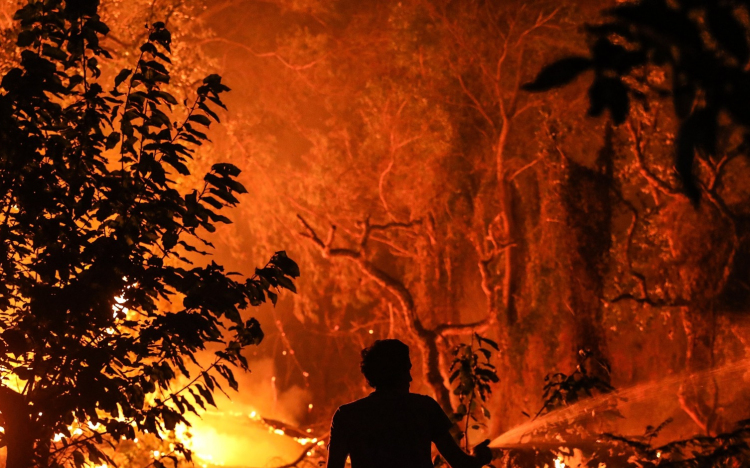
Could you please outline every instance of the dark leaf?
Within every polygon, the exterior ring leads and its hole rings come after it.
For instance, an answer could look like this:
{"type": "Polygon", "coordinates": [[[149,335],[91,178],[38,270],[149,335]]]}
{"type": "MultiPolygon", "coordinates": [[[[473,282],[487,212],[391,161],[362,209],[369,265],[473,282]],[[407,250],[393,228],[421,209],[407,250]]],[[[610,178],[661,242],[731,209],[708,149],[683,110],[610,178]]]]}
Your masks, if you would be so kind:
{"type": "Polygon", "coordinates": [[[119,72],[114,81],[115,85],[114,84],[115,88],[119,87],[120,84],[131,75],[132,71],[132,70],[128,69],[124,69],[119,72]]]}
{"type": "Polygon", "coordinates": [[[523,85],[524,90],[536,92],[544,91],[570,83],[572,81],[583,72],[592,68],[592,62],[589,58],[576,56],[566,58],[553,63],[543,68],[536,77],[534,81],[523,85]]]}
{"type": "Polygon", "coordinates": [[[610,78],[598,77],[589,90],[590,106],[589,111],[589,115],[594,116],[600,116],[605,109],[609,109],[613,121],[617,124],[623,123],[627,117],[629,110],[629,104],[628,89],[620,78],[610,78]]]}
{"type": "Polygon", "coordinates": [[[113,148],[119,143],[120,139],[120,134],[117,132],[111,132],[107,137],[105,145],[106,149],[111,149],[113,148]]]}
{"type": "Polygon", "coordinates": [[[207,127],[210,126],[211,122],[209,118],[204,115],[200,114],[192,114],[188,119],[189,121],[193,121],[198,123],[207,127]]]}

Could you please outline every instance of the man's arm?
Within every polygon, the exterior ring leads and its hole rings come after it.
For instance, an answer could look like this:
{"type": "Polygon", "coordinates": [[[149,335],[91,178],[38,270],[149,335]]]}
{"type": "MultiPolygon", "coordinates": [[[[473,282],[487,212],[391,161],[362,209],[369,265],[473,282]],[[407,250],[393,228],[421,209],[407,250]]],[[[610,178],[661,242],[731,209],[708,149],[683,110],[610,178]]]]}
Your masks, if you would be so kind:
{"type": "Polygon", "coordinates": [[[344,468],[348,454],[346,447],[343,446],[343,444],[338,443],[332,438],[328,448],[329,450],[327,468],[344,468]]]}
{"type": "Polygon", "coordinates": [[[334,415],[331,426],[330,437],[328,448],[328,459],[327,468],[344,468],[348,454],[349,456],[348,449],[342,430],[341,418],[340,411],[337,411],[334,415]]]}
{"type": "Polygon", "coordinates": [[[458,445],[448,431],[446,431],[433,440],[440,453],[452,468],[479,468],[491,462],[492,454],[488,446],[489,440],[477,445],[474,450],[475,456],[466,454],[458,445]]]}

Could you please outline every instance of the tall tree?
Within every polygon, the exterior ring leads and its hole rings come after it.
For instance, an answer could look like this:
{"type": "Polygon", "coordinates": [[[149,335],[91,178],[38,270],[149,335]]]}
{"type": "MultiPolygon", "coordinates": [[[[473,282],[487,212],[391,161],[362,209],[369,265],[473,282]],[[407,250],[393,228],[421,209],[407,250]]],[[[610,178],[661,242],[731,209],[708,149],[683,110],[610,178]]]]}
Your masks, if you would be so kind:
{"type": "MultiPolygon", "coordinates": [[[[642,258],[640,272],[628,261],[635,288],[616,297],[659,307],[680,307],[687,342],[685,367],[692,372],[706,371],[716,365],[715,346],[718,313],[731,311],[731,296],[741,294],[741,257],[747,248],[746,214],[733,170],[745,178],[749,120],[746,105],[750,89],[748,29],[744,19],[749,12],[746,2],[638,0],[604,10],[605,20],[587,28],[590,36],[590,55],[568,57],[543,68],[534,81],[524,87],[531,91],[542,91],[567,84],[583,73],[593,71],[594,79],[589,88],[590,115],[597,116],[608,110],[614,122],[623,125],[636,174],[645,181],[647,197],[619,194],[634,219],[627,243],[645,216],[657,220],[659,229],[640,244],[661,244],[666,252],[650,269],[642,258]],[[674,132],[674,140],[666,149],[673,154],[670,162],[648,157],[656,133],[645,128],[658,122],[661,132],[674,132]]],[[[700,379],[688,383],[679,394],[684,409],[705,433],[713,433],[722,428],[717,418],[719,389],[711,382],[700,379]]]]}
{"type": "Polygon", "coordinates": [[[298,266],[282,252],[277,252],[266,266],[244,281],[217,264],[200,259],[212,245],[204,236],[230,220],[218,212],[238,202],[236,195],[247,192],[236,180],[239,170],[231,164],[215,164],[199,189],[179,191],[173,179],[190,174],[186,164],[206,138],[205,128],[218,118],[216,107],[224,107],[220,95],[228,89],[215,74],[205,79],[185,112],[171,110],[178,102],[168,91],[171,36],[162,22],[153,23],[132,70],[121,70],[109,92],[99,82],[101,62],[111,56],[99,43],[108,30],[98,14],[98,1],[28,1],[16,14],[20,62],[2,76],[0,102],[0,343],[2,442],[8,448],[7,467],[15,468],[83,465],[87,460],[99,464],[108,459],[97,443],[135,437],[138,430],[160,435],[185,421],[184,414],[213,403],[212,393],[221,388],[220,378],[236,390],[232,368],[248,369],[242,349],[261,341],[263,334],[257,321],[242,315],[244,308],[277,298],[275,289],[293,289],[298,266]],[[210,344],[216,358],[210,363],[199,362],[197,353],[210,344]]]}

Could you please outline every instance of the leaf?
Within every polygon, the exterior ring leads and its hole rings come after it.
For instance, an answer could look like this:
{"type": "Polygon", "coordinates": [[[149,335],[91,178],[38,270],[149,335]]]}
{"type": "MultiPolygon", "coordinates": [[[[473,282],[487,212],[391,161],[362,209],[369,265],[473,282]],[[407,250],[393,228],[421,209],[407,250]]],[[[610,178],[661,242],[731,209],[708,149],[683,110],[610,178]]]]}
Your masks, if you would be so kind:
{"type": "Polygon", "coordinates": [[[481,339],[491,347],[497,351],[499,351],[499,347],[497,343],[494,341],[490,339],[482,337],[484,338],[481,339]]]}
{"type": "Polygon", "coordinates": [[[201,201],[206,203],[217,209],[221,209],[225,206],[220,202],[214,198],[210,196],[202,196],[201,201]]]}
{"type": "Polygon", "coordinates": [[[279,286],[280,286],[295,293],[297,292],[296,287],[293,281],[290,279],[286,277],[280,277],[276,280],[278,280],[279,286]]]}
{"type": "Polygon", "coordinates": [[[279,251],[274,254],[271,260],[271,262],[280,268],[286,275],[296,278],[300,276],[300,271],[298,266],[296,262],[287,256],[285,251],[279,251]]]}
{"type": "Polygon", "coordinates": [[[48,44],[44,44],[42,47],[42,55],[61,61],[67,60],[68,54],[60,48],[52,46],[48,44]]]}
{"type": "Polygon", "coordinates": [[[164,249],[168,251],[175,247],[178,241],[178,233],[171,231],[164,233],[162,240],[162,245],[164,249]]]}
{"type": "Polygon", "coordinates": [[[132,71],[133,70],[127,69],[122,69],[115,78],[114,83],[114,87],[116,88],[127,78],[131,75],[132,71]]]}
{"type": "Polygon", "coordinates": [[[627,117],[629,110],[629,104],[628,89],[620,78],[603,77],[599,77],[594,83],[589,90],[589,96],[590,102],[589,115],[594,116],[600,116],[605,109],[609,109],[614,123],[619,124],[624,122],[627,117]]]}
{"type": "Polygon", "coordinates": [[[155,95],[163,99],[170,104],[176,105],[178,103],[176,99],[172,94],[162,91],[154,91],[155,95]]]}
{"type": "Polygon", "coordinates": [[[26,337],[24,333],[16,329],[11,328],[4,331],[0,335],[5,343],[8,351],[14,354],[19,355],[25,353],[28,348],[26,337]]]}
{"type": "Polygon", "coordinates": [[[241,171],[238,167],[232,164],[228,163],[218,163],[211,166],[211,171],[223,176],[236,177],[240,175],[241,171]]]}
{"type": "Polygon", "coordinates": [[[73,452],[73,459],[76,467],[78,468],[82,468],[84,465],[86,461],[84,455],[81,451],[77,450],[73,452]]]}
{"type": "Polygon", "coordinates": [[[270,299],[273,305],[275,306],[277,302],[278,296],[277,294],[269,290],[266,290],[266,293],[270,299]]]}
{"type": "Polygon", "coordinates": [[[199,102],[198,104],[198,108],[204,111],[208,115],[213,118],[216,122],[220,122],[220,119],[218,115],[212,110],[203,102],[199,102]]]}
{"type": "Polygon", "coordinates": [[[223,200],[227,203],[231,205],[235,205],[239,203],[239,200],[235,197],[228,191],[224,189],[216,188],[210,188],[209,191],[212,194],[223,200]]]}
{"type": "Polygon", "coordinates": [[[533,82],[527,83],[522,86],[523,90],[535,92],[546,91],[569,83],[583,72],[591,69],[593,64],[591,59],[579,56],[565,58],[544,67],[539,73],[533,82]]]}
{"type": "Polygon", "coordinates": [[[24,48],[29,46],[33,44],[39,37],[39,33],[37,29],[33,30],[28,30],[22,31],[18,34],[16,44],[20,48],[24,48]]]}
{"type": "Polygon", "coordinates": [[[209,127],[211,122],[209,118],[204,115],[200,114],[193,114],[187,119],[190,121],[196,122],[207,127],[209,127]]]}
{"type": "Polygon", "coordinates": [[[108,150],[113,148],[119,143],[121,135],[117,132],[111,132],[107,137],[107,138],[105,142],[105,148],[108,150]]]}

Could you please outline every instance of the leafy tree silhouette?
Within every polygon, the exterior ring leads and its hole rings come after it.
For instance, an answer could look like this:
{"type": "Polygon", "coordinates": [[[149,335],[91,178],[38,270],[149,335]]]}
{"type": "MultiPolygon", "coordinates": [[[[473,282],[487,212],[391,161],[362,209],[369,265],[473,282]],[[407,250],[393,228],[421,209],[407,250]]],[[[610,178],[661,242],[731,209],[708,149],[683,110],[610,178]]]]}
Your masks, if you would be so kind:
{"type": "Polygon", "coordinates": [[[652,88],[645,72],[650,67],[660,67],[668,72],[672,84],[666,89],[652,89],[661,96],[671,96],[675,113],[679,120],[679,130],[676,139],[675,167],[687,196],[696,203],[700,198],[700,183],[692,170],[696,150],[713,157],[717,150],[717,132],[721,125],[731,124],[743,129],[746,147],[750,135],[746,132],[750,126],[750,79],[748,35],[750,31],[746,20],[750,6],[747,1],[737,0],[640,0],[619,5],[605,11],[606,20],[602,24],[586,27],[591,38],[590,55],[568,57],[546,66],[525,89],[531,91],[543,91],[569,83],[583,72],[594,71],[594,80],[589,89],[589,115],[598,116],[608,109],[614,123],[623,123],[628,116],[631,99],[645,100],[646,96],[638,87],[652,88]]]}
{"type": "MultiPolygon", "coordinates": [[[[204,234],[214,232],[217,224],[231,222],[220,211],[239,202],[235,196],[247,191],[236,179],[240,171],[231,164],[215,164],[199,189],[180,194],[174,180],[191,174],[187,164],[197,146],[208,140],[204,128],[219,120],[214,107],[224,107],[220,95],[228,89],[217,75],[206,77],[180,123],[175,123],[177,99],[164,90],[169,82],[170,34],[161,22],[152,25],[134,69],[120,71],[110,92],[101,87],[99,61],[111,58],[98,41],[109,29],[97,15],[97,0],[51,0],[29,2],[14,15],[21,28],[16,42],[21,51],[21,63],[2,76],[0,96],[0,411],[4,429],[0,441],[7,449],[7,468],[79,466],[109,462],[100,444],[135,437],[139,431],[160,435],[185,422],[185,414],[215,403],[212,394],[224,385],[238,389],[232,370],[249,368],[241,350],[264,338],[258,321],[243,317],[242,310],[270,299],[275,304],[279,287],[295,291],[293,280],[299,273],[297,265],[281,251],[250,278],[242,279],[213,261],[201,266],[191,263],[212,246],[204,234]],[[200,364],[197,353],[210,345],[216,356],[211,364],[200,364]]],[[[189,458],[189,451],[178,444],[174,449],[189,458]]]]}

